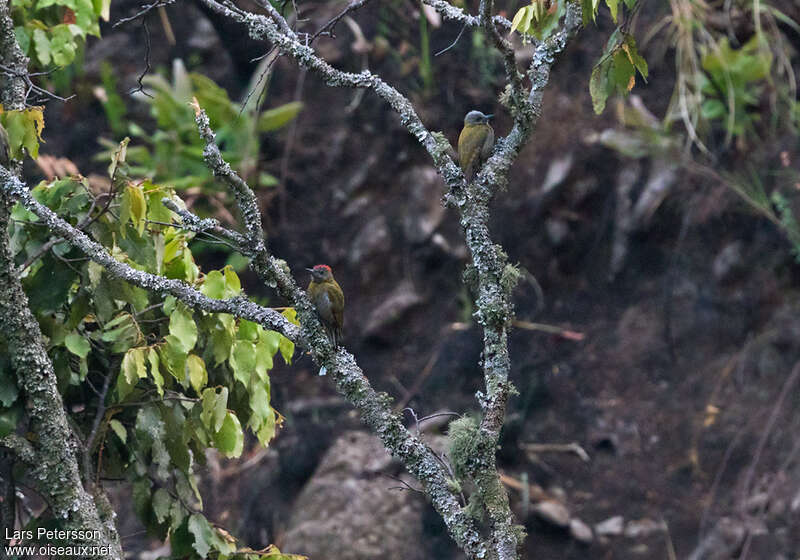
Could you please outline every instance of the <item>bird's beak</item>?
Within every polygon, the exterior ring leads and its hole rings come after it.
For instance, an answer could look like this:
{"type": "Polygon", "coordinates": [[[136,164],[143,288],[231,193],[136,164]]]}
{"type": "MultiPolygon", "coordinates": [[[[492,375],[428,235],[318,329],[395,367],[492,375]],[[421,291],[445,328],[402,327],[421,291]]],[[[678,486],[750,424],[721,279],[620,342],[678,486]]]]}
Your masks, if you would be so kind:
{"type": "Polygon", "coordinates": [[[307,271],[312,272],[313,272],[313,269],[311,268],[306,268],[307,271]]]}
{"type": "Polygon", "coordinates": [[[491,114],[488,114],[490,115],[485,115],[487,119],[489,119],[493,117],[495,115],[491,114]]]}

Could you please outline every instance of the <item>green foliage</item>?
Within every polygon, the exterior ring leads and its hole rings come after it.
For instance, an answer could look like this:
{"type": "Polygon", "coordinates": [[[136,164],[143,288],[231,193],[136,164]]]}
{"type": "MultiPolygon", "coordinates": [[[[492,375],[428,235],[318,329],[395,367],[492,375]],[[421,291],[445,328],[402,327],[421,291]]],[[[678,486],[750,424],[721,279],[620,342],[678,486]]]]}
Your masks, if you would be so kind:
{"type": "Polygon", "coordinates": [[[527,36],[531,36],[541,41],[553,34],[558,28],[559,22],[566,12],[566,5],[568,0],[532,0],[530,4],[518,10],[513,19],[510,34],[516,31],[522,34],[524,40],[527,36]]]}
{"type": "Polygon", "coordinates": [[[792,252],[797,262],[800,263],[800,225],[793,211],[790,201],[779,190],[774,190],[770,198],[773,205],[781,228],[785,233],[792,246],[792,252]]]}
{"type": "MultiPolygon", "coordinates": [[[[257,69],[254,82],[249,89],[249,99],[243,104],[233,103],[225,90],[210,79],[200,74],[188,72],[180,60],[173,63],[172,83],[158,75],[147,76],[143,82],[152,92],[152,97],[142,95],[138,99],[148,104],[155,122],[155,131],[149,132],[136,124],[125,121],[125,110],[116,91],[116,82],[110,70],[104,71],[103,82],[105,93],[103,105],[112,130],[119,137],[129,133],[134,140],[127,153],[132,173],[175,188],[201,187],[207,191],[219,190],[214,187],[214,179],[203,160],[204,143],[197,131],[194,112],[189,104],[195,97],[208,115],[224,157],[250,183],[262,187],[277,185],[277,178],[260,170],[259,159],[261,134],[279,129],[294,119],[302,108],[302,102],[293,102],[262,112],[257,111],[258,100],[264,93],[267,81],[262,75],[268,68],[257,69]]],[[[109,149],[98,157],[109,159],[115,145],[112,141],[100,140],[109,149]]]]}
{"type": "Polygon", "coordinates": [[[52,65],[63,67],[72,63],[88,35],[100,37],[99,20],[109,21],[110,0],[15,0],[11,5],[16,37],[23,51],[37,67],[43,68],[52,65]]]}
{"type": "Polygon", "coordinates": [[[594,111],[598,114],[603,113],[608,97],[616,92],[626,95],[633,89],[637,71],[646,81],[648,74],[648,66],[645,60],[638,52],[635,40],[632,35],[625,33],[618,29],[609,39],[603,55],[592,71],[589,88],[593,103],[594,111]]]}
{"type": "Polygon", "coordinates": [[[703,71],[700,89],[704,97],[701,107],[701,116],[708,121],[718,120],[723,123],[729,135],[744,136],[747,131],[753,131],[753,123],[759,119],[759,113],[752,110],[758,106],[760,97],[770,73],[773,59],[771,52],[762,45],[759,36],[755,36],[737,50],[731,48],[727,37],[721,37],[713,48],[704,48],[705,53],[702,58],[703,71]]]}
{"type": "Polygon", "coordinates": [[[5,111],[0,103],[0,122],[8,132],[10,153],[12,158],[20,160],[24,157],[23,149],[33,158],[38,157],[39,145],[43,141],[42,134],[44,127],[43,107],[33,107],[22,110],[5,111]]]}
{"type": "MultiPolygon", "coordinates": [[[[600,7],[600,0],[580,0],[582,12],[583,25],[588,25],[589,22],[596,22],[596,18],[600,7]]],[[[621,0],[605,0],[605,3],[615,24],[618,22],[619,6],[621,0]]],[[[637,0],[622,0],[623,4],[630,10],[633,10],[636,4],[637,0]]]]}
{"type": "MultiPolygon", "coordinates": [[[[420,77],[422,80],[424,90],[428,92],[432,91],[434,78],[430,50],[430,43],[427,18],[422,14],[419,18],[420,40],[420,48],[421,58],[419,67],[420,77]]],[[[420,0],[420,12],[423,6],[420,0]]]]}
{"type": "MultiPolygon", "coordinates": [[[[23,282],[45,337],[67,409],[80,411],[72,415],[73,425],[86,435],[91,432],[97,411],[95,388],[104,386],[107,375],[110,388],[94,446],[92,464],[102,464],[102,476],[128,479],[133,485],[134,509],[154,536],[171,539],[174,554],[195,558],[220,557],[240,552],[245,557],[291,558],[271,549],[262,551],[240,550],[234,538],[205,520],[195,474],[197,465],[205,461],[205,450],[212,446],[228,458],[242,455],[245,428],[266,447],[284,420],[270,405],[270,374],[277,353],[289,364],[295,346],[278,333],[228,315],[193,311],[169,296],[165,299],[111,277],[98,265],[81,257],[65,243],[58,243],[24,270],[23,282]]],[[[79,177],[39,183],[32,191],[33,196],[73,225],[91,216],[88,233],[105,245],[115,258],[137,269],[182,280],[215,299],[242,295],[241,281],[231,267],[203,272],[194,261],[190,243],[195,234],[170,226],[171,214],[161,201],[165,197],[182,204],[171,189],[148,180],[131,181],[124,142],[109,167],[114,197],[108,202],[95,200],[86,180],[79,177]]],[[[10,232],[16,262],[21,263],[36,255],[50,236],[31,213],[16,205],[10,232]]],[[[11,433],[22,416],[14,378],[0,347],[0,433],[11,433]]],[[[283,314],[296,322],[293,309],[283,314]]]]}

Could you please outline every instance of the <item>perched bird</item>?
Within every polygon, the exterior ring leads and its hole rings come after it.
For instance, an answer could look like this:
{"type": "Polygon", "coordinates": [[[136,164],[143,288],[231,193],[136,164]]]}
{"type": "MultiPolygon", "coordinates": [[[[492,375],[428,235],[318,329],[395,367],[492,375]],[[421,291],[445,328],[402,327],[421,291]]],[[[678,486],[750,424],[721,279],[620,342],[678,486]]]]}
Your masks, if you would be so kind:
{"type": "Polygon", "coordinates": [[[311,274],[311,280],[307,292],[317,311],[318,316],[323,324],[332,343],[335,348],[342,336],[343,324],[344,294],[341,288],[334,278],[330,266],[319,264],[308,270],[311,274]]]}
{"type": "Polygon", "coordinates": [[[494,131],[488,121],[493,115],[486,115],[479,111],[473,110],[466,114],[464,121],[464,127],[461,132],[458,141],[458,152],[459,162],[467,181],[471,181],[482,165],[490,155],[494,142],[494,131]]]}
{"type": "Polygon", "coordinates": [[[7,168],[9,167],[11,159],[10,158],[10,143],[8,134],[5,128],[0,123],[0,165],[7,168]]]}

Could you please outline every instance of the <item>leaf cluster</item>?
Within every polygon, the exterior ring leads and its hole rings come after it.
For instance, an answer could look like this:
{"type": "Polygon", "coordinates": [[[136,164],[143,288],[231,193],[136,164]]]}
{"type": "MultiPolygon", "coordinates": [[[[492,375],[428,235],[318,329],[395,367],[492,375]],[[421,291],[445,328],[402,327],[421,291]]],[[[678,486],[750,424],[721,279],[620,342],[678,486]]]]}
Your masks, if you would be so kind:
{"type": "MultiPolygon", "coordinates": [[[[82,257],[66,243],[47,244],[50,237],[30,212],[17,205],[12,209],[11,248],[19,265],[25,263],[22,281],[47,343],[60,390],[75,427],[82,436],[86,455],[97,470],[84,476],[124,478],[133,484],[134,509],[153,535],[170,539],[174,553],[181,557],[248,557],[289,558],[272,549],[261,551],[241,550],[231,535],[209,523],[202,513],[202,500],[196,478],[197,465],[204,462],[207,448],[215,448],[227,458],[242,455],[246,428],[266,447],[284,419],[271,405],[270,373],[277,353],[290,365],[295,345],[278,333],[230,315],[192,311],[170,296],[163,301],[159,296],[111,277],[102,267],[82,257]]],[[[84,228],[120,261],[136,269],[184,281],[213,299],[243,296],[240,280],[232,268],[202,271],[193,258],[191,243],[196,234],[172,225],[172,215],[161,200],[167,198],[182,206],[172,189],[148,180],[131,180],[124,142],[110,167],[110,190],[98,193],[86,178],[77,176],[42,182],[31,191],[34,197],[74,225],[84,228]]],[[[0,438],[15,431],[26,419],[8,361],[0,358],[0,438]]],[[[297,321],[293,308],[283,313],[292,323],[297,321]]],[[[0,339],[0,357],[7,354],[0,339]]]]}
{"type": "Polygon", "coordinates": [[[11,5],[17,40],[23,51],[37,67],[42,68],[52,65],[63,67],[72,63],[79,49],[88,36],[100,36],[99,20],[109,21],[110,0],[15,0],[11,5]]]}
{"type": "MultiPolygon", "coordinates": [[[[153,95],[141,95],[137,98],[148,105],[155,124],[155,130],[149,131],[126,118],[126,107],[118,93],[116,81],[109,67],[102,71],[105,92],[102,101],[110,125],[115,134],[132,136],[133,144],[128,151],[128,161],[133,173],[177,189],[200,187],[205,191],[215,190],[213,177],[203,159],[204,142],[197,133],[194,113],[189,104],[195,97],[207,113],[226,161],[238,169],[245,179],[261,187],[269,187],[277,184],[276,178],[260,169],[261,135],[283,128],[296,117],[302,108],[302,102],[292,102],[264,111],[258,111],[258,102],[266,87],[265,69],[257,70],[247,100],[241,104],[232,101],[226,91],[209,78],[201,74],[187,71],[182,61],[176,60],[173,65],[171,82],[159,75],[149,75],[142,81],[153,95]]],[[[116,143],[101,138],[101,143],[108,149],[97,158],[108,159],[112,154],[116,143]]]]}

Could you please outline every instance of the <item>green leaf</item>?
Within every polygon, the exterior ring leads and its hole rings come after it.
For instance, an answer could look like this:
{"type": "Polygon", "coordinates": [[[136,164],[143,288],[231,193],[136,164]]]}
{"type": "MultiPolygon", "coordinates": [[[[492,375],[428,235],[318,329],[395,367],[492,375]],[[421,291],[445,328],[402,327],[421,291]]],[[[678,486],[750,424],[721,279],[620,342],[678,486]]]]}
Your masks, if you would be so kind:
{"type": "Polygon", "coordinates": [[[279,347],[281,355],[284,361],[287,365],[291,365],[292,358],[294,354],[295,350],[295,344],[285,336],[281,335],[280,338],[279,347]]]}
{"type": "Polygon", "coordinates": [[[241,294],[241,283],[239,277],[231,266],[227,266],[223,269],[224,271],[225,282],[227,290],[226,291],[228,296],[231,297],[241,294]]]}
{"type": "Polygon", "coordinates": [[[259,116],[257,128],[258,132],[269,132],[280,128],[284,126],[290,121],[295,118],[303,107],[303,102],[295,101],[270,110],[265,111],[259,116]]]}
{"type": "Polygon", "coordinates": [[[214,360],[214,365],[218,365],[228,359],[231,352],[231,348],[235,334],[235,322],[233,317],[228,314],[218,314],[213,317],[213,322],[210,328],[209,339],[214,360]]]}
{"type": "Polygon", "coordinates": [[[252,342],[240,340],[236,340],[232,346],[229,362],[234,374],[234,377],[246,387],[248,387],[253,370],[254,371],[256,362],[255,353],[255,346],[252,342]]]}
{"type": "Polygon", "coordinates": [[[213,433],[218,432],[221,428],[227,412],[228,389],[223,386],[218,394],[215,388],[208,388],[203,391],[202,398],[202,405],[201,420],[208,429],[213,433]]]}
{"type": "Polygon", "coordinates": [[[629,92],[632,88],[634,84],[635,69],[627,54],[624,49],[618,49],[613,56],[613,64],[612,69],[614,82],[618,91],[625,93],[629,92]]]}
{"type": "Polygon", "coordinates": [[[133,504],[133,508],[140,519],[147,519],[150,510],[151,500],[151,483],[149,479],[144,477],[142,478],[138,478],[133,484],[132,492],[133,504]]]}
{"type": "Polygon", "coordinates": [[[179,306],[170,315],[169,332],[179,340],[185,352],[189,352],[194,347],[197,340],[197,326],[190,312],[184,306],[179,306]]]}
{"type": "Polygon", "coordinates": [[[648,76],[649,71],[647,62],[640,54],[636,45],[636,41],[632,35],[627,35],[622,48],[626,48],[634,66],[646,81],[648,76]]]}
{"type": "Polygon", "coordinates": [[[214,435],[214,442],[217,449],[224,455],[229,458],[235,458],[241,455],[243,448],[243,435],[241,425],[237,416],[229,411],[227,411],[221,429],[214,435]]]}
{"type": "Polygon", "coordinates": [[[299,318],[298,320],[297,316],[297,312],[294,308],[288,307],[290,308],[285,309],[281,314],[291,323],[295,325],[300,326],[299,318]]]}
{"type": "Polygon", "coordinates": [[[582,22],[584,26],[588,25],[590,22],[594,22],[596,19],[598,0],[580,0],[582,12],[582,22]]]}
{"type": "Polygon", "coordinates": [[[38,28],[33,30],[33,43],[37,58],[41,66],[46,66],[50,64],[51,60],[51,52],[49,40],[44,30],[38,28]]]}
{"type": "Polygon", "coordinates": [[[611,59],[607,59],[594,67],[590,79],[590,92],[593,104],[593,108],[596,114],[601,114],[605,108],[606,102],[611,90],[611,84],[608,77],[611,59]]]}
{"type": "Polygon", "coordinates": [[[134,380],[132,382],[125,373],[125,371],[122,367],[117,377],[117,383],[116,387],[118,398],[118,402],[124,401],[128,395],[130,395],[136,384],[135,374],[133,376],[134,380]]]}
{"type": "Polygon", "coordinates": [[[529,22],[531,15],[531,6],[524,6],[517,11],[513,19],[509,35],[515,31],[526,32],[528,26],[523,24],[527,19],[529,22]]]}
{"type": "Polygon", "coordinates": [[[218,432],[222,427],[222,423],[225,419],[225,415],[228,409],[228,388],[223,386],[219,393],[214,389],[205,389],[202,396],[203,406],[203,410],[200,414],[200,419],[209,431],[213,433],[218,432]]]}
{"type": "Polygon", "coordinates": [[[144,376],[140,376],[140,362],[142,370],[144,368],[143,355],[139,348],[129,350],[124,356],[121,366],[121,372],[130,387],[134,387],[140,377],[146,377],[146,372],[144,376]]]}
{"type": "MultiPolygon", "coordinates": [[[[130,348],[139,343],[139,331],[132,317],[129,313],[122,312],[111,321],[105,324],[103,332],[101,336],[102,341],[111,343],[111,351],[115,353],[127,352],[130,348]]],[[[119,296],[119,291],[115,294],[119,296]]]]}
{"type": "Polygon", "coordinates": [[[237,338],[241,340],[247,340],[255,342],[259,336],[260,325],[256,323],[243,319],[239,321],[237,332],[237,338]]]}
{"type": "Polygon", "coordinates": [[[40,313],[60,310],[67,300],[67,296],[72,289],[77,276],[74,266],[56,258],[52,252],[48,252],[41,260],[42,264],[33,274],[23,279],[23,285],[27,294],[31,308],[40,313]]]}
{"type": "Polygon", "coordinates": [[[225,297],[226,282],[222,273],[218,270],[212,270],[205,275],[200,290],[203,294],[210,298],[217,299],[221,299],[225,297]]]}
{"type": "Polygon", "coordinates": [[[155,347],[148,348],[148,358],[150,373],[158,392],[159,396],[163,397],[163,392],[164,380],[160,370],[160,366],[158,352],[155,347]]]}
{"type": "Polygon", "coordinates": [[[256,344],[255,353],[256,357],[255,370],[261,380],[266,382],[267,378],[267,372],[273,368],[273,357],[278,350],[280,334],[273,331],[261,330],[259,334],[258,342],[256,344]]]}
{"type": "Polygon", "coordinates": [[[197,513],[193,513],[188,520],[188,530],[194,537],[194,542],[192,546],[201,558],[207,558],[211,547],[211,542],[213,538],[213,534],[212,529],[205,517],[197,513]]]}
{"type": "Polygon", "coordinates": [[[272,409],[270,405],[269,384],[255,383],[250,392],[249,404],[252,414],[247,424],[256,432],[268,415],[272,414],[272,409]]]}
{"type": "Polygon", "coordinates": [[[192,387],[199,394],[208,381],[208,376],[205,364],[199,356],[191,354],[187,357],[186,366],[188,371],[190,383],[192,387]]]}
{"type": "Polygon", "coordinates": [[[166,365],[167,369],[177,381],[183,383],[186,377],[185,367],[187,354],[180,340],[175,335],[167,335],[164,339],[165,343],[159,347],[159,355],[162,363],[166,365]]]}
{"type": "Polygon", "coordinates": [[[141,236],[143,232],[146,222],[147,206],[142,187],[137,185],[130,185],[126,188],[126,192],[129,193],[131,201],[130,211],[131,217],[131,221],[141,236]]]}
{"type": "Polygon", "coordinates": [[[93,0],[95,11],[100,18],[104,21],[109,21],[110,15],[110,6],[111,0],[93,0]]]}
{"type": "Polygon", "coordinates": [[[115,419],[111,419],[109,422],[109,426],[123,443],[127,443],[127,431],[121,422],[115,419]]]}
{"type": "Polygon", "coordinates": [[[260,443],[266,448],[276,434],[277,428],[284,419],[271,408],[271,412],[265,418],[257,432],[256,435],[260,443]],[[275,421],[277,417],[280,421],[275,421]]]}
{"type": "Polygon", "coordinates": [[[605,0],[608,7],[611,13],[612,18],[615,24],[618,20],[618,8],[619,0],[605,0]]]}
{"type": "MultiPolygon", "coordinates": [[[[0,119],[8,134],[11,157],[18,159],[23,159],[23,147],[33,159],[38,157],[39,143],[43,142],[42,133],[44,126],[43,107],[32,107],[21,111],[15,110],[5,111],[0,115],[0,119]]],[[[73,188],[74,181],[70,178],[54,182],[69,190],[73,188]]]]}
{"type": "Polygon", "coordinates": [[[152,496],[152,507],[157,519],[159,523],[163,523],[168,519],[173,500],[167,491],[163,488],[159,488],[152,496]]]}
{"type": "Polygon", "coordinates": [[[25,55],[30,55],[30,50],[31,36],[28,31],[22,26],[18,26],[14,28],[16,39],[25,55]]]}
{"type": "Polygon", "coordinates": [[[73,354],[82,358],[86,358],[91,349],[89,341],[81,335],[77,333],[71,333],[66,336],[64,341],[67,349],[73,354]]]}

